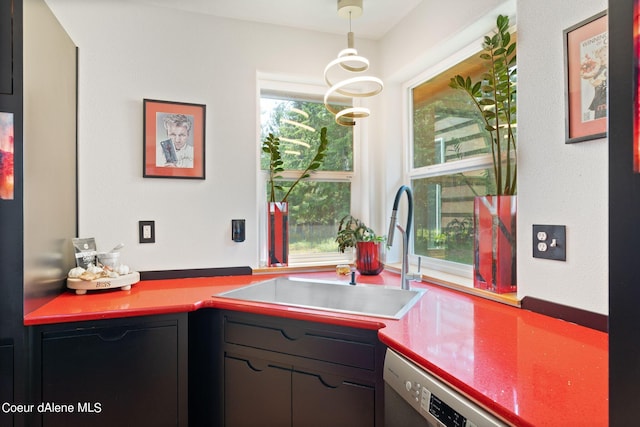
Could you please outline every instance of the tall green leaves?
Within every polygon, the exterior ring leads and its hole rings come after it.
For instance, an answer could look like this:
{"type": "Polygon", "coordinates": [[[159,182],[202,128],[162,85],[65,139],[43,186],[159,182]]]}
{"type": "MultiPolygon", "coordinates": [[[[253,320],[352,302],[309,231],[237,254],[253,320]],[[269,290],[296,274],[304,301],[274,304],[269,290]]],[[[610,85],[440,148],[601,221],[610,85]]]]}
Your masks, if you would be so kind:
{"type": "MultiPolygon", "coordinates": [[[[276,190],[283,191],[284,189],[282,185],[278,184],[278,179],[282,178],[280,173],[284,171],[283,162],[280,150],[280,139],[271,133],[263,140],[262,151],[268,154],[269,158],[269,178],[268,182],[269,190],[269,202],[276,202],[275,198],[276,190]]],[[[299,182],[310,176],[311,172],[318,170],[321,167],[326,155],[329,145],[327,137],[327,127],[322,127],[320,134],[320,142],[314,156],[308,165],[290,187],[284,196],[281,201],[286,202],[291,192],[299,182]]]]}
{"type": "Polygon", "coordinates": [[[326,127],[322,127],[320,135],[320,143],[317,150],[315,155],[307,167],[291,186],[281,201],[285,202],[293,189],[300,181],[310,176],[310,172],[317,170],[320,168],[323,162],[328,148],[327,129],[326,127]]]}
{"type": "Polygon", "coordinates": [[[269,188],[269,202],[275,202],[275,190],[282,190],[282,186],[277,183],[277,179],[280,178],[279,172],[284,171],[283,164],[279,148],[280,140],[270,132],[263,142],[262,151],[268,154],[269,158],[269,178],[268,182],[269,188]]]}
{"type": "Polygon", "coordinates": [[[509,18],[500,14],[496,22],[497,32],[491,36],[485,36],[483,44],[483,52],[480,56],[486,63],[486,70],[480,81],[474,82],[469,76],[465,77],[458,75],[451,78],[449,86],[467,93],[478,109],[485,123],[485,128],[491,135],[492,142],[491,147],[496,187],[496,194],[501,195],[516,195],[517,185],[516,135],[514,130],[517,122],[516,113],[516,78],[517,74],[516,57],[516,43],[509,31],[509,18]]]}

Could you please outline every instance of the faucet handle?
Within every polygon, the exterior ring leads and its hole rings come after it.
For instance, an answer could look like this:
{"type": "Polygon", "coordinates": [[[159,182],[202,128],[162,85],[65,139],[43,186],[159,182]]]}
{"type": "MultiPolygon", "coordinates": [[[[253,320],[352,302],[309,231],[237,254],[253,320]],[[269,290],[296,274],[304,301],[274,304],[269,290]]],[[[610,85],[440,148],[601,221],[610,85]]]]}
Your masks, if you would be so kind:
{"type": "Polygon", "coordinates": [[[415,273],[411,273],[407,275],[410,279],[410,280],[420,282],[422,281],[421,264],[421,258],[422,257],[418,256],[418,268],[416,272],[415,273]]]}

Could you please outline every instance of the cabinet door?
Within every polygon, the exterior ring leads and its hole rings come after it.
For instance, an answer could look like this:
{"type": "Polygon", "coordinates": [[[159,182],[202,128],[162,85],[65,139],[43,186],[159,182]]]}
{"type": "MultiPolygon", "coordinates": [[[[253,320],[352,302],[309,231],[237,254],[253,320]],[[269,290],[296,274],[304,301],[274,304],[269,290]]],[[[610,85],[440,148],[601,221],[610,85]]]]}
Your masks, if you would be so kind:
{"type": "Polygon", "coordinates": [[[99,427],[126,426],[173,427],[181,425],[179,388],[181,371],[179,367],[179,338],[177,322],[151,322],[113,327],[84,328],[42,334],[42,369],[41,373],[42,401],[72,406],[63,408],[62,412],[47,412],[42,415],[42,426],[84,426],[99,427]]]}
{"type": "Polygon", "coordinates": [[[225,427],[263,427],[268,425],[270,427],[291,426],[291,371],[285,367],[276,366],[267,361],[254,358],[250,360],[240,357],[225,355],[224,362],[224,399],[225,427]]]}
{"type": "MultiPolygon", "coordinates": [[[[13,384],[13,372],[14,368],[13,363],[13,345],[8,344],[6,345],[0,345],[0,403],[14,403],[13,384]]],[[[7,426],[13,425],[13,418],[11,414],[4,411],[0,411],[0,425],[7,426]]]]}
{"type": "Polygon", "coordinates": [[[12,0],[0,0],[0,94],[13,94],[13,62],[15,48],[14,43],[16,35],[14,33],[16,25],[14,21],[15,17],[13,12],[15,7],[12,0]]]}
{"type": "Polygon", "coordinates": [[[338,427],[370,427],[375,426],[375,392],[374,387],[363,386],[336,378],[301,372],[292,372],[293,427],[323,427],[327,426],[338,427]]]}

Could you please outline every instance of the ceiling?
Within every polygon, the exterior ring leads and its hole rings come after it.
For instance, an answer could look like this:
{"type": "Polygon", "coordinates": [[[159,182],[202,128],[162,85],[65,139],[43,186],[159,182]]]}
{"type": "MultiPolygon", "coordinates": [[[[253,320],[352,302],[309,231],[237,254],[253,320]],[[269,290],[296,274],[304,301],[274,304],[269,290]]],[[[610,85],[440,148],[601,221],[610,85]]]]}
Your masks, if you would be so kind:
{"type": "MultiPolygon", "coordinates": [[[[267,23],[303,29],[339,34],[346,34],[349,30],[348,20],[339,17],[337,13],[337,0],[130,0],[150,5],[255,22],[267,23]]],[[[363,0],[363,15],[353,20],[351,28],[358,38],[378,40],[412,10],[424,0],[363,0]]]]}

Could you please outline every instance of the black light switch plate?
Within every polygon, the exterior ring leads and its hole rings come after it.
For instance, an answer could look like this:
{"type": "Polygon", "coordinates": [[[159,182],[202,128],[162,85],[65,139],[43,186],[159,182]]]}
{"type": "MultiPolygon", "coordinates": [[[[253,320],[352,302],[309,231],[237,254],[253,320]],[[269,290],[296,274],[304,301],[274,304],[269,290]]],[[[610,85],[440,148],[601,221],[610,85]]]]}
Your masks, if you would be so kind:
{"type": "Polygon", "coordinates": [[[155,221],[139,221],[139,243],[155,243],[155,221]]]}
{"type": "Polygon", "coordinates": [[[553,260],[566,261],[566,226],[562,225],[537,225],[533,224],[533,257],[553,260]]]}

